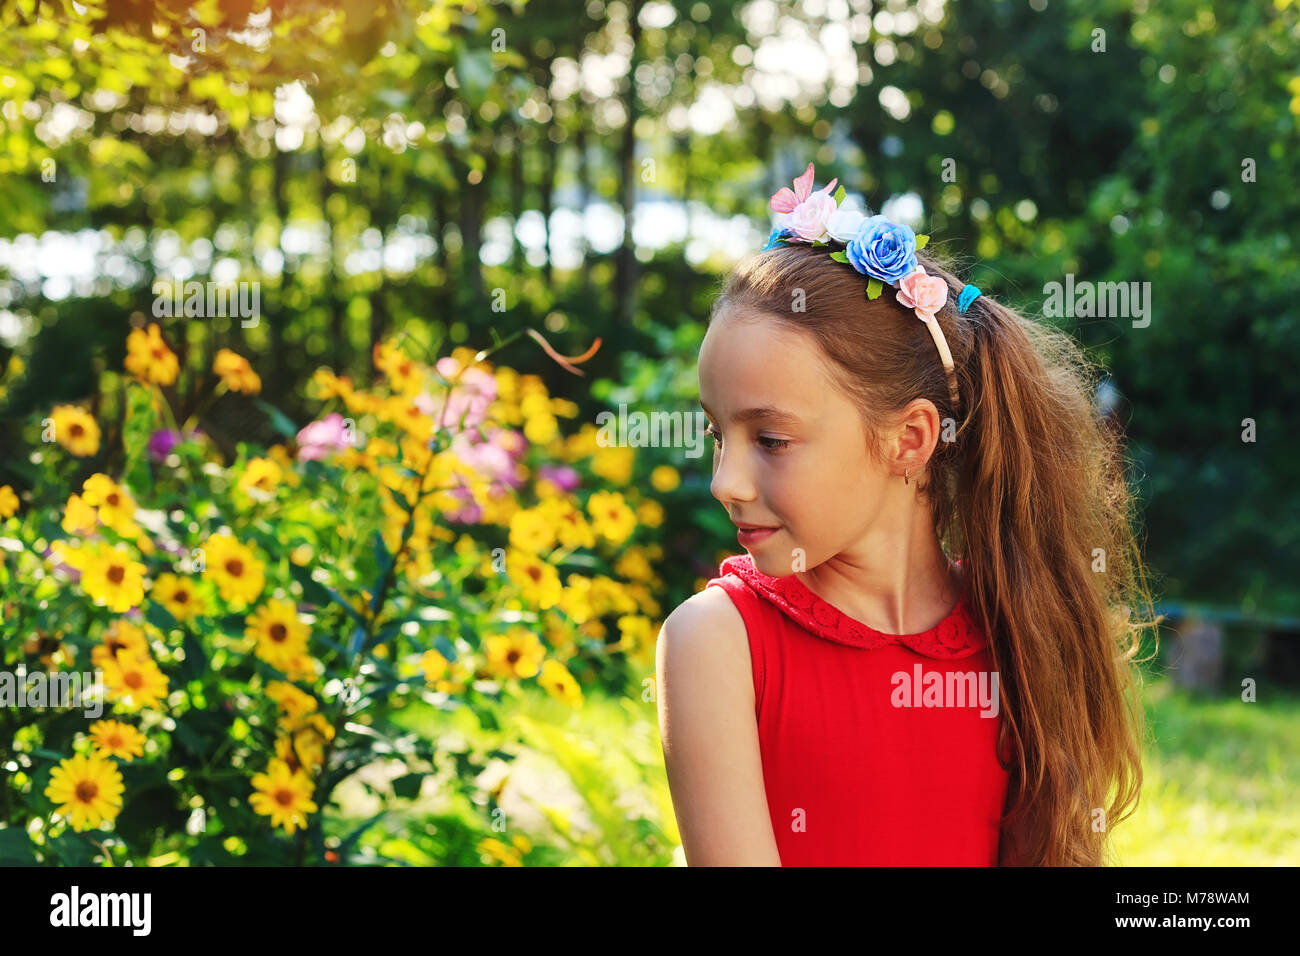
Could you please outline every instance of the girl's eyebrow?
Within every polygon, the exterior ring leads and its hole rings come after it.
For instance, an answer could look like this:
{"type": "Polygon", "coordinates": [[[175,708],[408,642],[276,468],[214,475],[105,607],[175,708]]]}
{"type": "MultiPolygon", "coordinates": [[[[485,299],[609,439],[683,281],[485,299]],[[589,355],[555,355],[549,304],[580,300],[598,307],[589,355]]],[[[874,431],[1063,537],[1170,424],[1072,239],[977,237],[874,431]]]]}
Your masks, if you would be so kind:
{"type": "MultiPolygon", "coordinates": [[[[804,424],[803,420],[796,416],[773,406],[762,406],[745,409],[738,412],[735,417],[736,423],[747,423],[753,421],[758,421],[799,427],[804,424]]],[[[701,400],[700,407],[713,418],[713,414],[701,400]]]]}

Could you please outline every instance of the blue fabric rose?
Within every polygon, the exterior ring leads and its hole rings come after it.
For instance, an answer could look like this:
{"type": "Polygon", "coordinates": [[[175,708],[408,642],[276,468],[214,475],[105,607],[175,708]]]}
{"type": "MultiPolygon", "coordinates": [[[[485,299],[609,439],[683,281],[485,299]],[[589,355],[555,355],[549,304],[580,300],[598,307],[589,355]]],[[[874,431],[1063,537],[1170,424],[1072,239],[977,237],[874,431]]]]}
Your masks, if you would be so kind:
{"type": "Polygon", "coordinates": [[[766,251],[775,247],[780,244],[778,240],[792,234],[790,230],[783,225],[778,225],[771,231],[767,243],[762,251],[766,251]]]}
{"type": "Polygon", "coordinates": [[[845,252],[849,262],[859,272],[891,284],[897,282],[917,269],[916,248],[916,238],[912,229],[905,225],[893,223],[882,215],[874,215],[861,223],[855,236],[847,244],[845,252]]]}

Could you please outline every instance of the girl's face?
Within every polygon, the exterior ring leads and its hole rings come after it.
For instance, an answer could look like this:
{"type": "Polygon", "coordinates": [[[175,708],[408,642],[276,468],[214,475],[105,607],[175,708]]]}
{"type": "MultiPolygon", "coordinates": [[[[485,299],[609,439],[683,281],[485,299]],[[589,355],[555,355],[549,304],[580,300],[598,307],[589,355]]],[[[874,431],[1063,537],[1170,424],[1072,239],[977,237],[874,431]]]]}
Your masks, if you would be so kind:
{"type": "Polygon", "coordinates": [[[811,569],[829,558],[871,546],[874,534],[896,531],[884,527],[881,516],[902,513],[904,490],[915,494],[887,468],[868,457],[866,428],[857,409],[830,380],[814,340],[762,317],[738,319],[734,310],[724,308],[707,330],[699,356],[700,399],[714,439],[712,492],[736,523],[777,528],[773,534],[740,539],[759,571],[776,577],[811,569]]]}

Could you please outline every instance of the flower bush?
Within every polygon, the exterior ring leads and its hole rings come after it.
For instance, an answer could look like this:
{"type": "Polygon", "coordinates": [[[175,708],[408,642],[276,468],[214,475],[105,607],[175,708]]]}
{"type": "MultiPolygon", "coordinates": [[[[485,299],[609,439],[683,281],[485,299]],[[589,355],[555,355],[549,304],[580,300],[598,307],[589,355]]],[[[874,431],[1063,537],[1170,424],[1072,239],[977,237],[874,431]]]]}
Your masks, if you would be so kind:
{"type": "MultiPolygon", "coordinates": [[[[462,348],[426,361],[406,341],[381,342],[374,351],[375,380],[363,386],[322,367],[305,387],[322,414],[301,427],[257,397],[261,384],[245,357],[225,348],[202,373],[179,362],[161,328],[132,331],[123,375],[107,372],[100,391],[120,400],[120,454],[100,446],[112,430],[79,404],[60,405],[30,428],[30,490],[0,489],[0,599],[3,669],[95,672],[103,680],[106,713],[96,722],[79,709],[0,707],[0,859],[47,862],[332,863],[385,860],[364,838],[385,811],[358,823],[333,801],[341,783],[383,764],[392,801],[435,791],[463,812],[444,819],[435,862],[521,864],[557,851],[511,829],[498,803],[503,782],[485,786],[480,775],[540,737],[536,720],[512,730],[510,713],[539,694],[566,713],[579,711],[590,693],[640,697],[643,675],[652,674],[662,550],[651,540],[664,509],[633,486],[633,449],[598,446],[594,424],[561,433],[577,407],[548,393],[540,378],[489,363],[491,353],[462,348]],[[284,440],[266,448],[240,440],[230,461],[197,425],[199,412],[180,424],[175,413],[228,393],[258,406],[284,440]]],[[[638,827],[664,848],[671,842],[649,815],[638,827]]],[[[656,469],[654,487],[672,488],[676,477],[656,469]]],[[[583,358],[566,359],[543,347],[571,372],[583,358]]]]}

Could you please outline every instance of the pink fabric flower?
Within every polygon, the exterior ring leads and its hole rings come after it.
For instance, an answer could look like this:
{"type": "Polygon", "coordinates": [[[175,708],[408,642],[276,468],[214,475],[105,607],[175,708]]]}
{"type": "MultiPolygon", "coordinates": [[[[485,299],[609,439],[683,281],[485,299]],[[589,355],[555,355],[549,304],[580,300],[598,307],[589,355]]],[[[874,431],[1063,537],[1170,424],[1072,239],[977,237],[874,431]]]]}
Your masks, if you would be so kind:
{"type": "Polygon", "coordinates": [[[789,214],[784,223],[785,227],[798,237],[809,242],[826,240],[829,236],[827,227],[838,208],[834,198],[818,191],[800,204],[789,214]]]}
{"type": "MultiPolygon", "coordinates": [[[[794,191],[787,187],[783,187],[770,198],[770,208],[775,212],[790,213],[795,211],[796,207],[810,198],[814,176],[814,165],[810,162],[804,174],[794,180],[794,191]]],[[[834,179],[818,194],[826,194],[827,198],[834,198],[830,196],[838,180],[834,179]]],[[[833,203],[831,209],[833,211],[835,207],[833,203]]]]}
{"type": "Polygon", "coordinates": [[[298,460],[302,461],[327,458],[330,454],[348,447],[349,441],[344,419],[339,413],[335,412],[318,421],[310,423],[301,430],[296,437],[299,446],[298,460]]]}
{"type": "Polygon", "coordinates": [[[946,282],[940,277],[927,275],[923,267],[919,266],[915,270],[899,282],[897,292],[897,301],[905,307],[914,309],[921,321],[933,321],[935,313],[946,303],[948,291],[946,282]]]}

